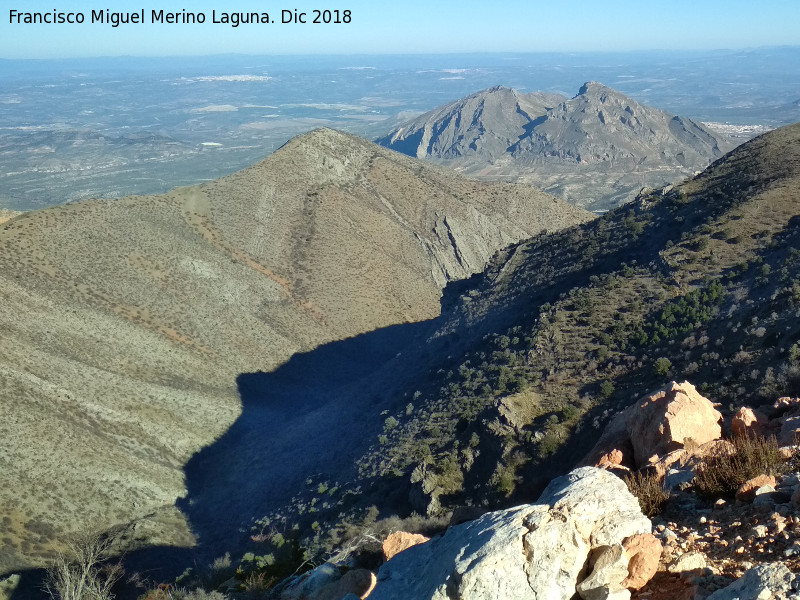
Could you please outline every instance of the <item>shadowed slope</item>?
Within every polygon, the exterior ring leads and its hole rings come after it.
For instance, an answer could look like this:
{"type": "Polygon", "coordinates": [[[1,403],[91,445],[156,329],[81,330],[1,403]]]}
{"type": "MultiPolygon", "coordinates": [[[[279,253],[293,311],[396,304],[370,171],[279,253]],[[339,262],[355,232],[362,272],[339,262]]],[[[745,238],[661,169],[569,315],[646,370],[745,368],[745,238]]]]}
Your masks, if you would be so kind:
{"type": "Polygon", "coordinates": [[[0,226],[0,406],[5,417],[0,424],[0,504],[8,519],[3,532],[11,540],[0,557],[0,571],[43,558],[65,532],[152,516],[139,530],[152,541],[191,544],[182,516],[169,507],[185,492],[182,467],[194,453],[223,434],[241,412],[236,379],[241,372],[271,371],[296,352],[392,324],[429,319],[438,314],[441,285],[479,270],[498,248],[539,231],[585,220],[589,215],[527,187],[473,183],[391,152],[356,137],[322,129],[295,139],[260,164],[220,180],[159,196],[87,201],[24,214],[0,226]]]}

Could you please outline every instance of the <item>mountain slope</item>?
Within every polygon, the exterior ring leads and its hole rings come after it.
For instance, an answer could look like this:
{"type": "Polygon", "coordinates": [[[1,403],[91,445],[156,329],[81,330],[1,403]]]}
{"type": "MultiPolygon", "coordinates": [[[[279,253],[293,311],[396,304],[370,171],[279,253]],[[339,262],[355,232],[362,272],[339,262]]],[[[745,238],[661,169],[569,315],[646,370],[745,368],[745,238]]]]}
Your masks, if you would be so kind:
{"type": "MultiPolygon", "coordinates": [[[[379,398],[372,410],[363,411],[351,434],[376,436],[371,450],[360,457],[358,478],[348,483],[337,481],[338,496],[325,499],[331,506],[308,515],[289,506],[268,515],[272,524],[279,518],[287,529],[297,522],[304,546],[330,552],[359,523],[372,528],[375,504],[378,516],[422,514],[440,516],[453,509],[480,510],[534,500],[549,479],[565,472],[583,458],[611,418],[635,399],[673,379],[689,378],[728,415],[741,403],[773,403],[778,396],[800,395],[800,213],[800,123],[770,132],[735,149],[690,181],[646,195],[591,222],[520,242],[498,253],[483,273],[449,285],[442,299],[442,315],[418,332],[418,342],[385,349],[389,358],[359,379],[323,381],[348,405],[367,395],[379,398]]],[[[321,472],[307,489],[298,489],[296,506],[308,507],[317,484],[331,474],[321,472]]],[[[317,350],[304,357],[305,365],[324,358],[317,350]]],[[[324,350],[330,355],[346,349],[336,342],[324,350]]],[[[268,544],[253,549],[261,555],[271,551],[268,544]]],[[[256,399],[269,389],[253,390],[256,399]]]]}
{"type": "Polygon", "coordinates": [[[596,209],[614,206],[633,198],[642,187],[658,187],[693,174],[734,147],[734,142],[696,122],[643,105],[597,82],[587,82],[570,101],[551,95],[523,95],[505,88],[492,88],[425,114],[391,132],[376,142],[402,152],[449,166],[467,174],[490,179],[521,180],[562,196],[574,203],[596,209]],[[475,107],[492,107],[487,117],[475,107]]]}
{"type": "MultiPolygon", "coordinates": [[[[414,433],[434,424],[465,446],[474,431],[484,458],[474,460],[475,478],[462,474],[473,490],[482,485],[487,494],[496,493],[503,476],[522,476],[524,494],[571,456],[577,460],[610,413],[671,377],[691,376],[712,399],[727,406],[757,397],[770,404],[777,396],[800,393],[800,327],[795,316],[800,305],[800,212],[796,200],[800,191],[800,127],[799,123],[768,133],[734,150],[697,177],[662,194],[654,193],[588,224],[516,244],[498,255],[481,275],[471,278],[469,288],[456,285],[443,298],[443,314],[432,337],[450,345],[448,352],[454,357],[428,387],[427,408],[396,429],[399,451],[374,455],[375,464],[396,466],[401,456],[414,456],[418,442],[414,433]],[[566,449],[553,461],[547,458],[566,442],[566,449]],[[463,422],[463,414],[471,413],[472,426],[463,422]]],[[[456,444],[443,453],[461,452],[456,444]]]]}
{"type": "Polygon", "coordinates": [[[191,456],[223,434],[242,412],[237,379],[244,372],[273,370],[295,353],[381,327],[433,318],[438,314],[441,285],[479,270],[498,248],[542,230],[584,221],[591,216],[526,186],[476,184],[341,133],[320,129],[295,139],[260,164],[222,179],[159,196],[87,201],[26,213],[0,226],[0,401],[4,417],[0,426],[0,500],[4,513],[3,534],[10,540],[0,556],[0,571],[47,555],[57,538],[88,526],[101,527],[150,515],[149,540],[184,545],[192,543],[184,518],[172,505],[186,493],[183,469],[191,456]]]}

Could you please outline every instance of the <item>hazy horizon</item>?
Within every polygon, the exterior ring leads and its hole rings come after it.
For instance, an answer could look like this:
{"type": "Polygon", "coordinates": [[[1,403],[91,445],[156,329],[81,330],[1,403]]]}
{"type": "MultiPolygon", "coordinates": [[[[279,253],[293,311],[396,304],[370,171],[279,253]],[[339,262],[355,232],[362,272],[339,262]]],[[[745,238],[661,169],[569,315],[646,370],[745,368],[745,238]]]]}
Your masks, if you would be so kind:
{"type": "Polygon", "coordinates": [[[223,8],[208,0],[194,0],[181,8],[179,23],[152,23],[152,11],[166,10],[160,5],[125,0],[115,4],[113,12],[144,14],[144,23],[118,24],[91,22],[92,11],[98,9],[86,0],[74,0],[56,8],[37,0],[20,9],[8,7],[0,13],[0,58],[17,59],[80,58],[114,56],[166,57],[224,54],[266,55],[453,54],[480,52],[499,53],[673,51],[738,50],[800,44],[795,24],[800,20],[800,5],[773,0],[756,4],[739,1],[697,3],[679,0],[660,7],[627,0],[600,4],[581,1],[562,7],[513,0],[487,9],[485,3],[448,1],[434,4],[415,0],[389,5],[376,5],[365,0],[352,0],[346,5],[267,6],[252,0],[244,0],[232,9],[223,8]],[[84,13],[85,23],[25,24],[23,16],[15,21],[12,11],[84,13]],[[212,23],[215,10],[218,21],[222,12],[268,12],[272,23],[246,24],[212,23]],[[307,24],[280,22],[282,10],[307,12],[307,24]],[[330,10],[333,22],[338,9],[340,22],[312,24],[313,9],[330,10]],[[204,24],[182,22],[183,12],[206,15],[204,24]],[[350,22],[346,24],[343,11],[349,11],[350,22]]]}

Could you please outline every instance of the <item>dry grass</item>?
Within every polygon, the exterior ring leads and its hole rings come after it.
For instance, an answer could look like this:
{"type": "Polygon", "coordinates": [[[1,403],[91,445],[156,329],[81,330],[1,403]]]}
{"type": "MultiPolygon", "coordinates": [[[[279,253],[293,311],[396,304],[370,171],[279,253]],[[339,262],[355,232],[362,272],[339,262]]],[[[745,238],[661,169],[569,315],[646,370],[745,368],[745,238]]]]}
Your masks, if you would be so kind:
{"type": "Polygon", "coordinates": [[[48,568],[45,589],[52,600],[112,600],[114,596],[111,590],[123,575],[122,565],[109,562],[110,555],[119,536],[114,534],[92,534],[87,533],[75,537],[67,543],[68,553],[58,555],[53,565],[48,568]]]}
{"type": "Polygon", "coordinates": [[[787,471],[788,466],[781,454],[775,437],[764,438],[755,436],[737,436],[732,441],[734,448],[733,453],[710,456],[704,459],[695,471],[694,483],[700,495],[707,498],[733,497],[740,486],[748,480],[760,475],[779,475],[787,471]]]}
{"type": "Polygon", "coordinates": [[[635,472],[625,479],[625,481],[630,491],[637,499],[642,511],[647,517],[652,518],[660,514],[664,509],[669,499],[669,494],[664,486],[664,480],[653,473],[635,472]]]}

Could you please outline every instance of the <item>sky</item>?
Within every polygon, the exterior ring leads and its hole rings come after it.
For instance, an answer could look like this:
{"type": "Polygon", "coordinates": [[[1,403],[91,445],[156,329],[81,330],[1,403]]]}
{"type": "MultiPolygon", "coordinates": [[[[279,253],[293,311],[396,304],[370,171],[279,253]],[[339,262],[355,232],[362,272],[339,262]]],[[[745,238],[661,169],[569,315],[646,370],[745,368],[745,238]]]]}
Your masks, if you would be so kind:
{"type": "Polygon", "coordinates": [[[117,0],[103,4],[86,0],[0,0],[0,58],[61,58],[111,56],[185,56],[230,53],[255,54],[383,54],[487,52],[600,52],[607,51],[735,49],[800,44],[800,0],[673,0],[668,1],[624,0],[555,2],[535,0],[505,0],[501,2],[438,0],[387,1],[383,0],[254,1],[172,0],[117,0]],[[306,12],[311,20],[313,9],[350,11],[351,23],[239,25],[212,24],[212,12],[267,12],[271,19],[280,21],[282,10],[306,12]],[[10,11],[51,13],[84,13],[84,24],[11,24],[10,11]],[[92,11],[107,8],[120,13],[145,11],[145,23],[113,26],[90,22],[92,11]],[[151,10],[185,11],[206,15],[205,24],[150,24],[151,10]]]}

